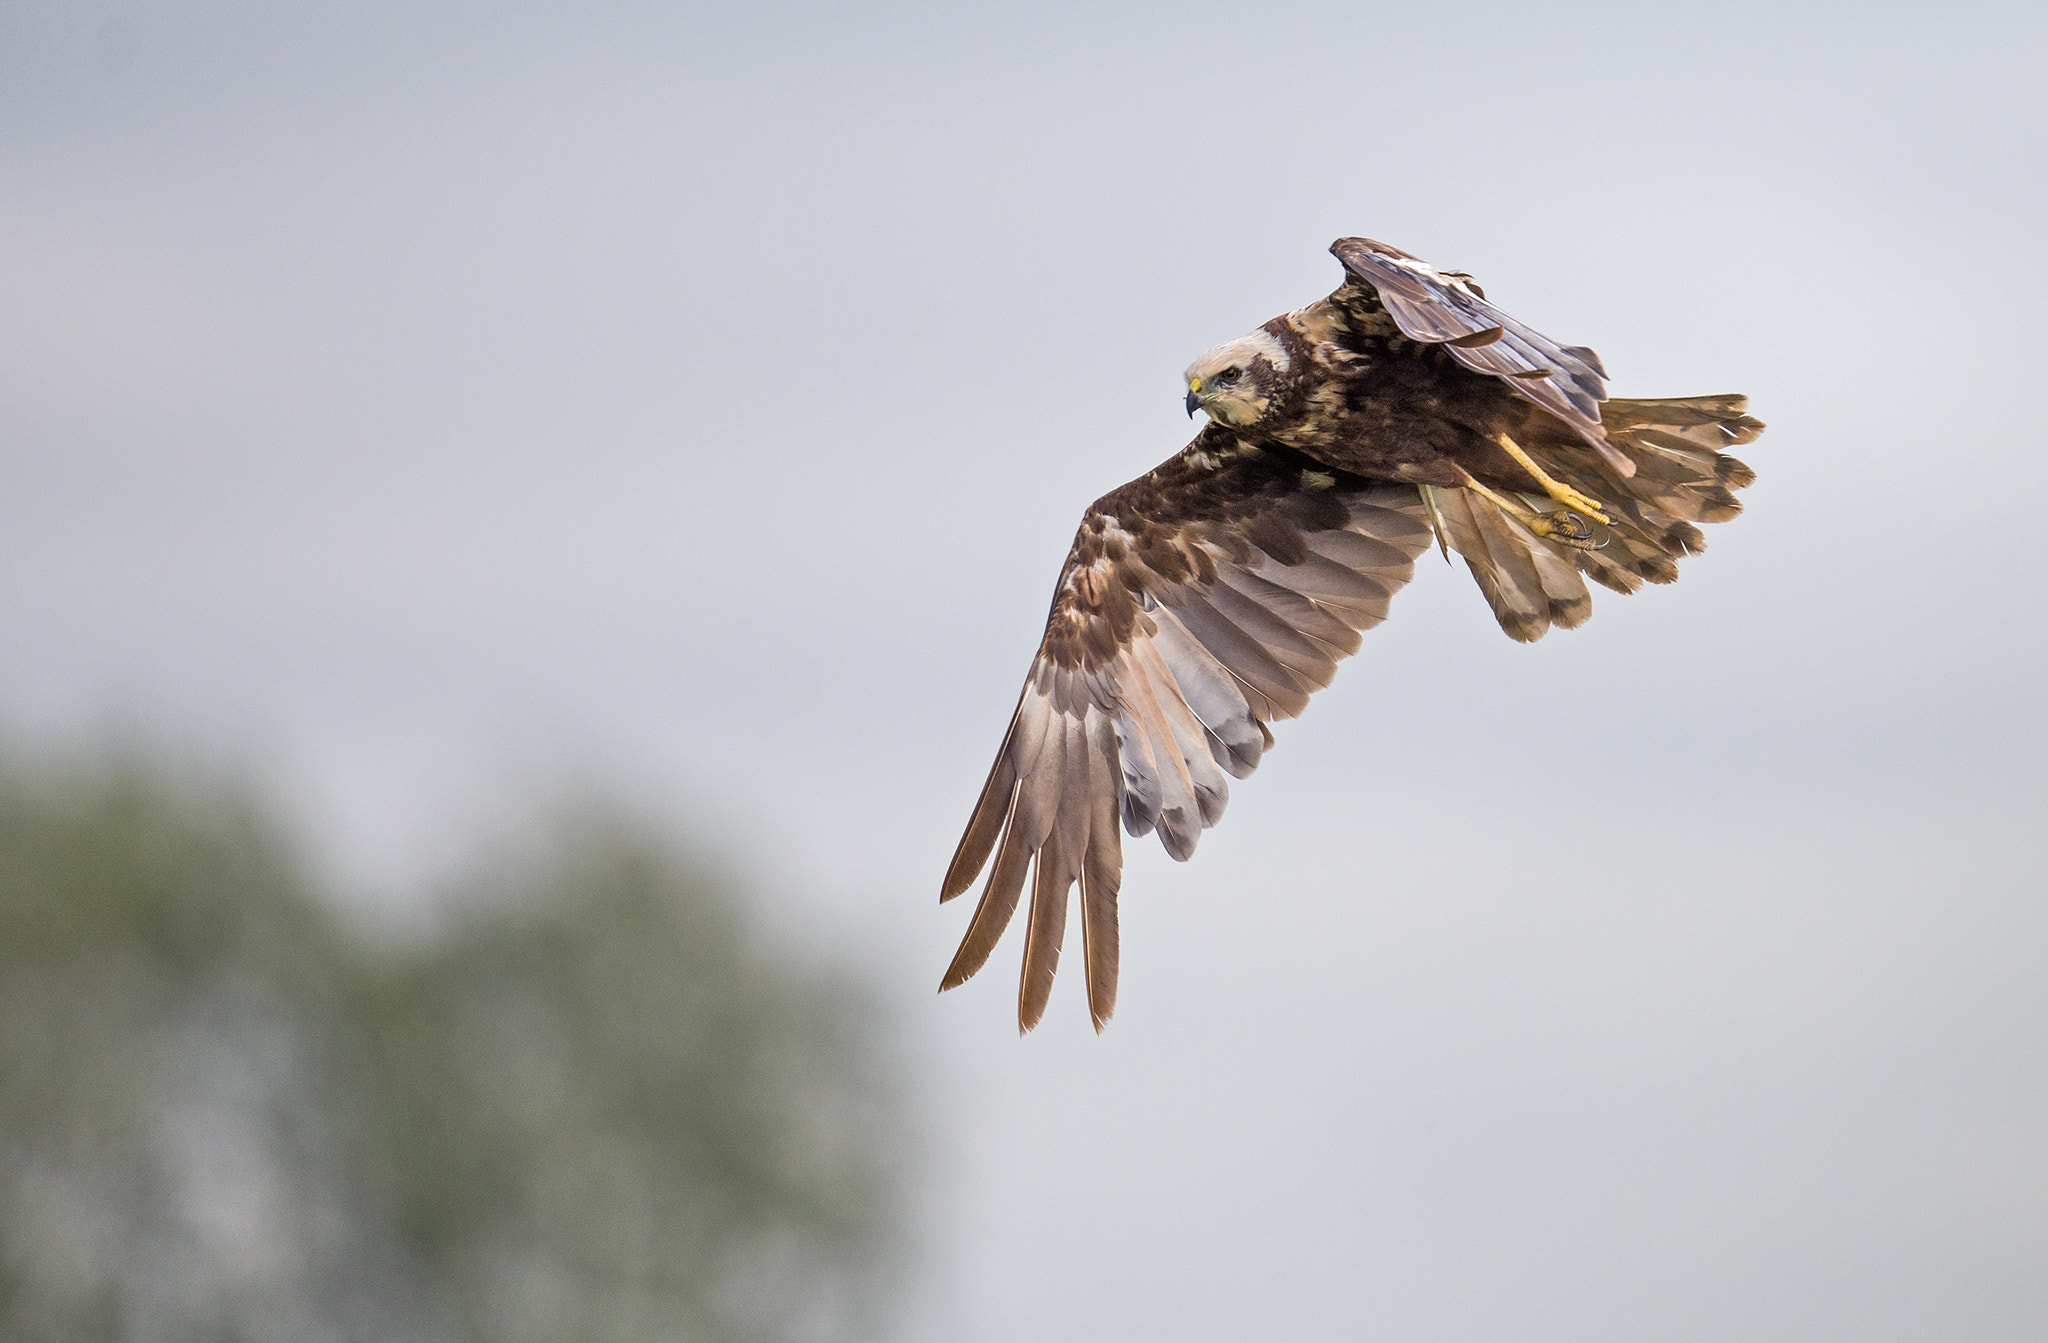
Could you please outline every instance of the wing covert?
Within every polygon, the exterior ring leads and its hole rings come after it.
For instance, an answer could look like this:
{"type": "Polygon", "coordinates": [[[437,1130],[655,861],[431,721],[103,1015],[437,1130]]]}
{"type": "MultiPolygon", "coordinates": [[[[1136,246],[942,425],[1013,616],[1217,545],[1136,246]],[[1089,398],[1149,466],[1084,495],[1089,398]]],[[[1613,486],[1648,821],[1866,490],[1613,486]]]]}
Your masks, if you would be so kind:
{"type": "Polygon", "coordinates": [[[1386,610],[1432,536],[1417,489],[1347,476],[1288,450],[1253,446],[1212,425],[1182,453],[1090,506],[1060,577],[1047,626],[1008,731],[944,881],[942,901],[961,894],[988,868],[982,895],[942,987],[954,987],[982,968],[1030,886],[1031,900],[1019,1004],[1020,1028],[1034,1027],[1045,1009],[1064,933],[1069,894],[1078,884],[1090,1011],[1099,1030],[1113,1012],[1117,971],[1116,900],[1121,869],[1119,825],[1135,837],[1156,831],[1169,854],[1184,861],[1228,803],[1228,778],[1249,776],[1272,741],[1269,722],[1298,715],[1386,610]]]}
{"type": "Polygon", "coordinates": [[[1467,274],[1445,272],[1400,249],[1368,238],[1343,238],[1330,248],[1355,280],[1371,288],[1400,331],[1413,340],[1444,345],[1456,360],[1474,371],[1508,379],[1519,393],[1568,425],[1625,478],[1634,473],[1634,462],[1607,442],[1600,405],[1606,398],[1605,373],[1598,356],[1590,348],[1559,344],[1490,304],[1467,274]]]}

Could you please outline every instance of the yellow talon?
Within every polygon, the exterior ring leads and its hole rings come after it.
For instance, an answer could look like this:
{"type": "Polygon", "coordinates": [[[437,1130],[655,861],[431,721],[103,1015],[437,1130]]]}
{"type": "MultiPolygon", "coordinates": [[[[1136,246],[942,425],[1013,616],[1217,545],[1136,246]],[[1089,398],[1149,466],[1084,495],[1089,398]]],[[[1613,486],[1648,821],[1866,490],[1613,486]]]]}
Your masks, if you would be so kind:
{"type": "Polygon", "coordinates": [[[1565,510],[1556,512],[1531,514],[1523,523],[1535,533],[1559,545],[1578,550],[1598,550],[1604,546],[1605,542],[1595,542],[1585,520],[1576,511],[1565,510]]]}
{"type": "Polygon", "coordinates": [[[1611,525],[1614,520],[1603,511],[1597,501],[1550,476],[1506,432],[1496,435],[1496,440],[1504,450],[1536,479],[1550,497],[1567,508],[1580,511],[1602,523],[1611,525]]]}

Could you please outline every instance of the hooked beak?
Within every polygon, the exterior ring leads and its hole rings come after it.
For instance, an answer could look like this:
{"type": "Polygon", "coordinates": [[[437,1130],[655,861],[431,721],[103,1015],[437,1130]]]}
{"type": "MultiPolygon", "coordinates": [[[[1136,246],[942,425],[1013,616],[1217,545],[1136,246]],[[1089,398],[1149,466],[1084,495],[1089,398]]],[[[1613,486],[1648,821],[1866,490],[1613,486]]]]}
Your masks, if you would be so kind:
{"type": "Polygon", "coordinates": [[[1203,400],[1200,391],[1200,379],[1191,381],[1185,400],[1185,404],[1189,418],[1202,406],[1203,400]]]}

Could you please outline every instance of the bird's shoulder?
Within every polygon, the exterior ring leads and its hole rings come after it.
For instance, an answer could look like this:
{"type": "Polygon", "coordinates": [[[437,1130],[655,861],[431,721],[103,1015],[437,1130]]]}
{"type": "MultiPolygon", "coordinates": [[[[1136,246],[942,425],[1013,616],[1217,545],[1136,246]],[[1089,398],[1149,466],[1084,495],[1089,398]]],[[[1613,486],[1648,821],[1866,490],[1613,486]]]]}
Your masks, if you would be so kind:
{"type": "Polygon", "coordinates": [[[1275,324],[1283,329],[1283,340],[1290,336],[1320,362],[1342,364],[1352,355],[1402,338],[1401,330],[1373,287],[1351,276],[1328,295],[1277,319],[1275,324]]]}

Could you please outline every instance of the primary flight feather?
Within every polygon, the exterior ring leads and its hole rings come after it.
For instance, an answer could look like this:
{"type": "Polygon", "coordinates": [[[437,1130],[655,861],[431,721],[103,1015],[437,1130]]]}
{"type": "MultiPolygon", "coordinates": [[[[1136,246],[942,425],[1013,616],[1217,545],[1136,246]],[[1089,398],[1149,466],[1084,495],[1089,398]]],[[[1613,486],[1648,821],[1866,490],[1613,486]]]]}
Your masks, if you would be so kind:
{"type": "Polygon", "coordinates": [[[1731,519],[1754,473],[1723,450],[1762,432],[1739,394],[1641,401],[1607,397],[1601,360],[1588,348],[1558,344],[1492,306],[1474,281],[1369,239],[1345,238],[1331,246],[1346,274],[1335,293],[1202,355],[1185,373],[1187,410],[1209,420],[1185,450],[1089,507],[1060,577],[1046,629],[1007,734],[943,883],[942,901],[966,892],[986,866],[990,875],[941,988],[958,986],[982,967],[1030,889],[1019,1003],[1020,1029],[1036,1026],[1047,1003],[1076,887],[1090,1012],[1099,1031],[1115,1007],[1122,827],[1135,837],[1156,831],[1170,855],[1184,861],[1227,803],[1228,777],[1245,778],[1273,742],[1269,722],[1298,715],[1376,623],[1431,544],[1463,556],[1505,633],[1525,643],[1590,616],[1587,579],[1621,593],[1676,579],[1676,559],[1705,548],[1697,524],[1731,519]]]}

